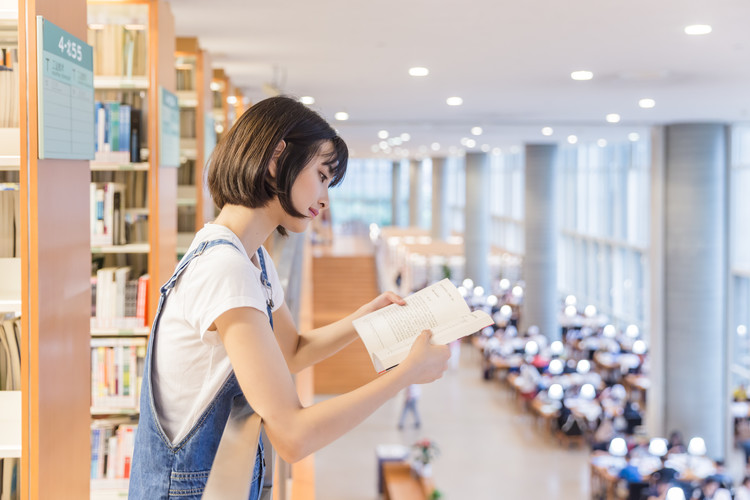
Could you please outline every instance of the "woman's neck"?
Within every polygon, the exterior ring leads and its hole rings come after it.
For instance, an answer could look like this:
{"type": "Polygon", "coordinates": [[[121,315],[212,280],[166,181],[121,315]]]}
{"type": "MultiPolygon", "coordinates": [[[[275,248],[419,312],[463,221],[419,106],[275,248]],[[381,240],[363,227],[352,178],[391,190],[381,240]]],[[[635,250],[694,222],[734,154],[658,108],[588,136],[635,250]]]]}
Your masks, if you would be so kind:
{"type": "Polygon", "coordinates": [[[271,217],[268,207],[254,208],[249,208],[237,205],[228,205],[223,207],[213,223],[227,227],[240,239],[248,255],[252,256],[277,227],[274,217],[271,217]]]}

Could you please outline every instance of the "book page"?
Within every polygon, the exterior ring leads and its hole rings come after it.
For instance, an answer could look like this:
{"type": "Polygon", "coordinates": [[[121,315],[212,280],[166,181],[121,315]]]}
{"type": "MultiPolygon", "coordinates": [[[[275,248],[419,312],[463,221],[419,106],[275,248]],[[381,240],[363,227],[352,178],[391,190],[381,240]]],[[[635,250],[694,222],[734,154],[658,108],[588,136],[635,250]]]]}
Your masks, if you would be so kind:
{"type": "Polygon", "coordinates": [[[455,287],[447,278],[405,298],[406,306],[393,304],[357,319],[353,322],[353,326],[362,339],[371,355],[383,349],[392,348],[401,341],[410,340],[424,330],[431,329],[437,325],[469,312],[468,306],[455,287]]]}
{"type": "MultiPolygon", "coordinates": [[[[481,330],[487,326],[491,325],[494,321],[486,312],[478,310],[473,312],[465,314],[449,322],[431,328],[433,335],[431,343],[437,345],[444,345],[481,330]]],[[[384,349],[372,355],[376,370],[380,372],[391,368],[402,362],[407,356],[411,348],[412,342],[410,338],[397,344],[389,349],[384,349]]]]}

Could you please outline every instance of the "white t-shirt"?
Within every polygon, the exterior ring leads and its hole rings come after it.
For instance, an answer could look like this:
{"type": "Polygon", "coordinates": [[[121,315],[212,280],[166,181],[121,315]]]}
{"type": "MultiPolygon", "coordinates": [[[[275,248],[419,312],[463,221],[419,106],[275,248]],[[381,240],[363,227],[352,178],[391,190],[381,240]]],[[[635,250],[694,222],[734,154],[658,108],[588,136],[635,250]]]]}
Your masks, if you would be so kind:
{"type": "MultiPolygon", "coordinates": [[[[251,261],[237,236],[227,227],[207,223],[197,234],[187,253],[191,252],[201,241],[226,239],[234,243],[237,248],[224,244],[213,246],[194,259],[183,272],[167,299],[160,321],[153,352],[152,383],[154,399],[162,427],[174,444],[184,438],[213,399],[231,372],[232,366],[217,331],[207,330],[222,313],[235,308],[252,307],[267,314],[267,289],[261,283],[261,272],[256,253],[251,261]]],[[[274,312],[283,303],[284,295],[276,270],[267,252],[263,249],[268,278],[271,283],[274,312]]]]}

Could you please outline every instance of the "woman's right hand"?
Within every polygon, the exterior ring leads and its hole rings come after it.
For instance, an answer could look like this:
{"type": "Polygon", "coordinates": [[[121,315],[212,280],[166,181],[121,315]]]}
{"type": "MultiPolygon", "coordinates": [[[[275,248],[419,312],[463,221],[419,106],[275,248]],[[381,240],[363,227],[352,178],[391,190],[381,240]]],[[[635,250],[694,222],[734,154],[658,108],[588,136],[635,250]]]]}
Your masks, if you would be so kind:
{"type": "Polygon", "coordinates": [[[407,375],[408,383],[422,384],[431,382],[441,378],[447,368],[450,355],[450,348],[446,345],[435,345],[431,344],[432,332],[428,330],[424,330],[417,338],[411,348],[408,357],[399,365],[407,375]]]}

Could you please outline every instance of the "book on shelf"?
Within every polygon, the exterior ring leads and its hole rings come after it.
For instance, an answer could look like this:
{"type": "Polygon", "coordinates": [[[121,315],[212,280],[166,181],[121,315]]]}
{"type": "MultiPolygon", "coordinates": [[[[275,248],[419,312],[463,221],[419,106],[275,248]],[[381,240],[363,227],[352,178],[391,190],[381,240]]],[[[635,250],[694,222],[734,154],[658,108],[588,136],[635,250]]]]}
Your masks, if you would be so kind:
{"type": "Polygon", "coordinates": [[[126,266],[120,267],[104,267],[97,270],[96,275],[91,277],[92,297],[92,311],[91,326],[93,330],[99,328],[132,329],[145,327],[145,305],[147,298],[147,291],[148,275],[142,276],[137,279],[130,279],[131,268],[126,266]]]}
{"type": "Polygon", "coordinates": [[[101,246],[122,245],[127,242],[125,226],[124,195],[125,185],[121,183],[109,182],[97,183],[93,181],[90,185],[90,220],[91,242],[92,246],[101,246]]]}
{"type": "Polygon", "coordinates": [[[88,31],[88,43],[93,46],[94,52],[93,59],[95,75],[118,76],[125,79],[147,75],[147,34],[145,29],[130,29],[126,26],[114,24],[90,24],[88,31]]]}
{"type": "Polygon", "coordinates": [[[132,338],[91,338],[91,365],[92,369],[91,386],[91,408],[97,411],[108,410],[138,410],[140,388],[146,350],[146,339],[141,337],[132,338]]]}
{"type": "Polygon", "coordinates": [[[19,127],[19,118],[20,114],[19,103],[19,75],[18,50],[14,48],[2,48],[0,51],[1,62],[0,60],[0,128],[15,128],[19,127]]]}
{"type": "Polygon", "coordinates": [[[464,299],[450,280],[446,278],[423,289],[405,298],[406,306],[392,304],[354,320],[353,325],[368,351],[376,371],[381,373],[394,367],[406,358],[415,340],[423,330],[431,330],[433,334],[431,343],[444,345],[476,332],[493,323],[492,318],[485,312],[479,310],[472,312],[464,299]]]}
{"type": "Polygon", "coordinates": [[[128,419],[93,420],[91,427],[91,479],[129,479],[134,445],[134,435],[138,425],[128,419]]]}
{"type": "Polygon", "coordinates": [[[19,184],[15,183],[0,183],[0,214],[3,214],[0,218],[0,258],[12,257],[16,257],[20,255],[20,201],[19,184]]]}
{"type": "Polygon", "coordinates": [[[95,160],[102,162],[121,163],[140,162],[140,110],[129,105],[116,101],[95,101],[95,160]]]}
{"type": "Polygon", "coordinates": [[[21,390],[21,371],[20,348],[20,318],[6,319],[0,321],[0,390],[5,390],[16,391],[21,390]]]}

